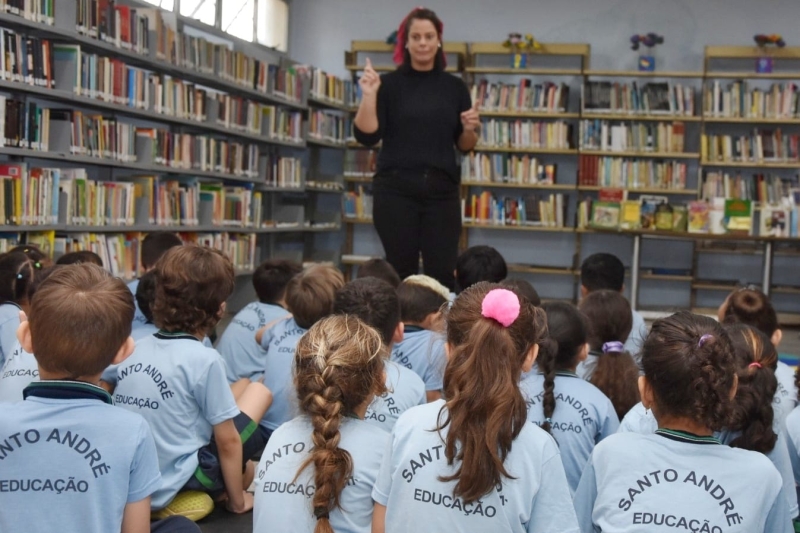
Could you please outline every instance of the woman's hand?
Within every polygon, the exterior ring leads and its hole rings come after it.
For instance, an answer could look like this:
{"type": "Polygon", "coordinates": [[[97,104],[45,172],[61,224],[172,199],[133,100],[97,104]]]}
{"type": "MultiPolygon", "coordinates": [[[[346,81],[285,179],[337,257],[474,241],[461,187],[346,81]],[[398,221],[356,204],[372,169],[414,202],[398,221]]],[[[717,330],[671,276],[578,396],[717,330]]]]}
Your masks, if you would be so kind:
{"type": "Polygon", "coordinates": [[[363,74],[359,80],[359,85],[361,88],[363,96],[376,96],[381,84],[380,76],[378,74],[374,69],[369,58],[367,58],[363,74]]]}
{"type": "Polygon", "coordinates": [[[480,126],[480,117],[476,107],[474,107],[460,114],[460,116],[462,125],[465,132],[476,132],[480,126]]]}

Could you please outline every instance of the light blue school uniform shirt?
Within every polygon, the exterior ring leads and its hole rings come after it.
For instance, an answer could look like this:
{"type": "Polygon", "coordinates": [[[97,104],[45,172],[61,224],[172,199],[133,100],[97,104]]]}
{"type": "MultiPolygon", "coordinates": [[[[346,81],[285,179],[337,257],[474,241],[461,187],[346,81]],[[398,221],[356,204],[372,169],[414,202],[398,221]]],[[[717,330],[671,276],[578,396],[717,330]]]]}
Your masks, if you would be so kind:
{"type": "Polygon", "coordinates": [[[152,508],[159,509],[165,507],[192,476],[198,465],[197,451],[210,442],[214,426],[237,416],[239,411],[225,375],[224,363],[216,351],[205,347],[194,337],[185,334],[160,332],[137,342],[133,354],[117,367],[117,384],[114,394],[115,404],[131,411],[141,414],[150,425],[155,440],[163,482],[161,488],[153,495],[152,508]]]}
{"type": "Polygon", "coordinates": [[[790,514],[782,492],[781,476],[764,454],[727,447],[712,437],[699,437],[677,432],[659,430],[657,434],[643,435],[632,433],[612,435],[596,446],[582,476],[574,501],[582,532],[624,533],[642,533],[682,531],[707,531],[711,533],[789,533],[793,531],[790,514]]]}
{"type": "MultiPolygon", "coordinates": [[[[552,417],[551,432],[558,445],[571,493],[575,492],[583,470],[595,445],[603,439],[617,431],[619,424],[618,417],[610,400],[596,387],[590,383],[577,377],[575,373],[564,371],[556,374],[554,393],[556,404],[552,417]]],[[[539,373],[531,373],[519,383],[528,408],[528,420],[540,426],[545,422],[542,402],[544,394],[544,375],[539,373]]]]}
{"type": "Polygon", "coordinates": [[[792,367],[781,361],[778,361],[775,373],[778,385],[773,403],[773,407],[776,419],[784,423],[787,417],[797,405],[798,391],[795,385],[795,373],[792,367]]]}
{"type": "MultiPolygon", "coordinates": [[[[253,530],[274,533],[312,532],[317,521],[313,514],[313,496],[315,489],[314,468],[312,463],[298,477],[298,469],[308,457],[313,444],[311,440],[312,426],[308,416],[300,416],[280,426],[272,435],[263,453],[256,472],[255,497],[253,520],[253,530]]],[[[389,438],[389,434],[361,420],[345,417],[341,423],[339,448],[349,451],[353,464],[353,472],[340,496],[341,507],[330,511],[331,526],[338,533],[370,533],[374,505],[371,495],[389,438]]]]}
{"type": "Polygon", "coordinates": [[[458,469],[458,463],[448,466],[444,451],[447,428],[436,431],[445,400],[440,400],[407,410],[398,420],[393,430],[372,497],[376,502],[387,507],[386,533],[434,531],[454,533],[537,532],[559,533],[579,531],[566,478],[557,446],[552,437],[533,424],[524,424],[503,465],[514,479],[503,478],[502,483],[477,501],[468,503],[452,495],[456,482],[441,482],[438,477],[451,475],[458,469]]]}
{"type": "Polygon", "coordinates": [[[5,359],[12,354],[15,344],[17,341],[16,332],[20,324],[19,315],[21,308],[16,304],[12,302],[7,302],[0,305],[0,367],[4,365],[5,359]]]}
{"type": "MultiPolygon", "coordinates": [[[[788,511],[791,517],[797,516],[800,509],[796,492],[793,470],[793,464],[790,457],[789,444],[783,423],[775,420],[772,428],[776,432],[777,438],[774,448],[764,455],[771,461],[782,477],[783,483],[782,492],[786,501],[788,511]]],[[[631,432],[645,435],[655,433],[658,428],[657,421],[650,410],[646,410],[640,402],[633,407],[625,416],[620,426],[619,433],[631,432]]],[[[735,432],[724,430],[720,432],[715,432],[714,436],[724,444],[728,445],[739,436],[741,432],[735,432]]]]}
{"type": "Polygon", "coordinates": [[[638,360],[642,345],[647,335],[647,328],[645,320],[639,312],[632,310],[632,329],[624,345],[626,351],[638,360]]]}
{"type": "Polygon", "coordinates": [[[135,326],[144,324],[148,321],[141,311],[135,297],[136,293],[139,283],[139,278],[128,283],[128,287],[134,296],[135,311],[132,325],[135,326]]]}
{"type": "Polygon", "coordinates": [[[385,431],[390,432],[400,415],[412,407],[426,403],[427,399],[425,385],[421,378],[414,372],[392,361],[385,361],[386,385],[387,392],[375,398],[366,411],[365,420],[385,431]]]}
{"type": "Polygon", "coordinates": [[[400,365],[416,373],[424,382],[426,391],[440,391],[443,386],[443,376],[446,363],[445,340],[443,335],[417,326],[405,326],[403,341],[394,345],[391,352],[391,360],[400,365]]]}
{"type": "Polygon", "coordinates": [[[132,328],[131,335],[134,341],[138,341],[142,339],[152,335],[158,332],[158,327],[151,322],[147,322],[139,324],[135,322],[132,328]]]}
{"type": "Polygon", "coordinates": [[[0,411],[0,458],[2,462],[0,520],[0,532],[51,533],[59,531],[89,533],[120,532],[125,504],[139,501],[151,495],[160,485],[161,481],[153,438],[147,423],[140,416],[111,405],[111,397],[100,388],[86,383],[49,381],[31,384],[26,390],[26,399],[0,411]]]}
{"type": "Polygon", "coordinates": [[[800,500],[800,406],[794,409],[787,417],[785,421],[786,437],[787,445],[789,457],[791,464],[796,487],[798,500],[800,500]]]}
{"type": "Polygon", "coordinates": [[[298,342],[307,331],[296,323],[294,318],[290,317],[277,323],[263,334],[260,346],[266,351],[265,362],[262,368],[264,383],[272,393],[274,401],[259,424],[270,430],[274,430],[298,414],[296,392],[293,383],[293,374],[294,356],[298,342]]]}
{"type": "Polygon", "coordinates": [[[23,350],[18,340],[11,354],[5,361],[5,363],[0,371],[0,402],[15,402],[23,400],[23,390],[32,382],[39,382],[39,377],[38,364],[34,355],[23,350]]]}
{"type": "Polygon", "coordinates": [[[265,350],[256,342],[255,337],[257,331],[271,322],[289,316],[288,311],[279,305],[267,304],[256,301],[249,304],[236,314],[223,333],[217,344],[217,349],[227,364],[227,377],[230,382],[234,382],[242,378],[250,379],[263,373],[265,364],[265,350]]]}

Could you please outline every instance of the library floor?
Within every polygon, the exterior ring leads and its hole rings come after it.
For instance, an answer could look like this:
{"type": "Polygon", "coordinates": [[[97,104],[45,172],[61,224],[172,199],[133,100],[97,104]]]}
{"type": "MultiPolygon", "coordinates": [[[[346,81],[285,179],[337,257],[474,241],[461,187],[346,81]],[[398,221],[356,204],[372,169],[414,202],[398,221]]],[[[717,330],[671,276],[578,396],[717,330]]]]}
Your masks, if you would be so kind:
{"type": "MultiPolygon", "coordinates": [[[[240,516],[231,514],[225,511],[223,506],[218,506],[216,510],[208,517],[200,522],[199,525],[203,533],[252,533],[252,513],[240,516]]],[[[784,332],[783,341],[781,345],[781,352],[792,354],[800,354],[800,330],[792,329],[784,332]]]]}

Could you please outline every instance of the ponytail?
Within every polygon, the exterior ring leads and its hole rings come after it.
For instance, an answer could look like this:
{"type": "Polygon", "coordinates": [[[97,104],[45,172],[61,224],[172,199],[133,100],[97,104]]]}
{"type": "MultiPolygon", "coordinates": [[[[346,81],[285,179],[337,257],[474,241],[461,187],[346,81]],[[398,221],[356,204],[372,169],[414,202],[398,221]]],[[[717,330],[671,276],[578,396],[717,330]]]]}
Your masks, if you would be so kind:
{"type": "Polygon", "coordinates": [[[0,256],[0,303],[8,303],[21,304],[28,301],[28,291],[36,276],[37,268],[41,269],[41,263],[32,261],[27,255],[21,252],[9,252],[0,256]]]}
{"type": "Polygon", "coordinates": [[[544,421],[540,427],[551,434],[552,418],[556,405],[555,395],[554,393],[556,370],[556,359],[559,349],[559,343],[551,337],[543,340],[540,344],[540,349],[537,364],[544,377],[543,390],[544,392],[542,402],[544,421]]]}
{"type": "Polygon", "coordinates": [[[440,412],[438,429],[440,433],[446,428],[445,455],[449,465],[457,464],[457,470],[451,475],[438,478],[443,482],[456,481],[454,495],[468,502],[472,502],[491,492],[504,478],[515,479],[506,469],[504,463],[514,441],[526,423],[527,409],[519,384],[523,363],[546,329],[543,313],[516,295],[520,311],[509,321],[487,317],[482,310],[484,300],[491,291],[501,288],[496,284],[480,282],[463,291],[455,301],[447,316],[447,332],[451,353],[444,375],[444,395],[448,400],[440,412]]]}
{"type": "Polygon", "coordinates": [[[316,323],[299,341],[295,356],[295,381],[301,412],[309,417],[312,425],[312,446],[310,454],[297,471],[298,476],[311,464],[314,468],[315,492],[311,503],[316,522],[314,533],[334,533],[330,521],[330,511],[340,507],[341,494],[353,474],[353,460],[349,452],[339,447],[343,419],[376,394],[384,393],[383,363],[384,347],[379,333],[354,317],[346,316],[331,316],[316,323]]]}
{"type": "Polygon", "coordinates": [[[590,347],[595,352],[600,352],[595,368],[590,378],[590,382],[603,392],[611,401],[619,418],[622,419],[629,410],[640,401],[638,386],[639,368],[631,355],[624,351],[624,343],[632,330],[632,313],[630,305],[626,298],[618,292],[607,290],[599,290],[591,293],[581,301],[579,307],[586,315],[590,328],[589,341],[590,347]]]}
{"type": "Polygon", "coordinates": [[[573,368],[577,363],[577,357],[587,342],[587,329],[586,316],[570,303],[562,302],[547,302],[542,307],[546,315],[548,338],[541,342],[537,363],[540,370],[544,375],[544,394],[542,402],[545,420],[542,428],[549,432],[552,424],[552,415],[556,406],[554,391],[556,371],[573,368]]]}
{"type": "Polygon", "coordinates": [[[774,370],[777,365],[777,352],[770,340],[765,334],[755,328],[741,324],[725,325],[726,331],[730,337],[737,365],[738,387],[734,398],[729,429],[735,431],[742,431],[740,435],[731,442],[730,446],[768,454],[774,447],[778,437],[773,429],[774,413],[772,402],[778,386],[774,370]]]}

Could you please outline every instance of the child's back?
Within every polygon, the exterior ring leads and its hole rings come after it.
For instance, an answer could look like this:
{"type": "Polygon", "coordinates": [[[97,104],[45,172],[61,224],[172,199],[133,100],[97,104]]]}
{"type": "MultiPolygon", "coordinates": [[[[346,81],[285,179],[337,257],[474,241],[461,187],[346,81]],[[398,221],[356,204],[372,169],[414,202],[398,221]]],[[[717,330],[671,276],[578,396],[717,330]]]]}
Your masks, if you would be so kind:
{"type": "Polygon", "coordinates": [[[0,459],[3,465],[3,478],[0,482],[4,502],[0,508],[0,530],[50,533],[54,531],[79,531],[91,533],[120,532],[123,523],[147,523],[149,516],[149,497],[161,484],[155,447],[149,426],[143,418],[112,405],[112,399],[104,390],[90,383],[97,382],[104,367],[112,362],[121,363],[131,352],[133,345],[128,336],[134,310],[132,298],[123,283],[93,264],[63,267],[42,284],[31,304],[31,317],[18,328],[21,347],[29,353],[35,350],[42,381],[30,384],[25,390],[25,400],[0,410],[0,459]],[[88,340],[84,334],[85,330],[95,332],[88,340]]]}
{"type": "Polygon", "coordinates": [[[6,358],[5,362],[0,371],[0,402],[14,402],[23,400],[23,391],[31,382],[39,380],[39,375],[37,363],[34,355],[27,352],[22,349],[21,345],[17,341],[10,356],[6,358]]]}
{"type": "Polygon", "coordinates": [[[224,331],[216,347],[226,363],[229,382],[234,382],[242,378],[250,379],[263,372],[265,352],[255,340],[255,333],[268,324],[285,317],[289,314],[284,305],[286,287],[291,278],[302,271],[302,265],[286,260],[271,260],[263,263],[255,270],[252,281],[258,300],[249,304],[236,314],[224,331]]]}
{"type": "Polygon", "coordinates": [[[630,433],[613,435],[597,445],[587,466],[575,497],[576,510],[584,531],[651,532],[663,527],[701,530],[749,533],[791,532],[791,520],[787,506],[781,497],[782,477],[763,454],[727,447],[712,437],[699,437],[681,432],[661,431],[657,434],[643,435],[630,433]]]}
{"type": "Polygon", "coordinates": [[[780,474],[770,460],[761,453],[726,446],[713,434],[735,418],[738,407],[733,401],[737,381],[737,364],[729,335],[712,319],[683,312],[655,322],[642,347],[643,377],[639,379],[643,405],[653,411],[659,428],[654,434],[620,433],[612,436],[597,445],[583,473],[574,501],[582,531],[651,532],[657,527],[755,533],[792,531],[790,507],[780,474]]]}
{"type": "Polygon", "coordinates": [[[426,391],[441,391],[443,384],[443,376],[446,363],[445,348],[445,341],[443,335],[417,326],[405,326],[403,340],[395,344],[392,349],[391,358],[393,362],[414,372],[423,380],[426,391]]]}
{"type": "Polygon", "coordinates": [[[0,368],[6,359],[12,354],[17,340],[16,334],[20,321],[19,314],[28,301],[27,293],[30,286],[35,280],[37,272],[41,270],[41,263],[35,263],[22,251],[0,254],[0,368]]]}
{"type": "Polygon", "coordinates": [[[152,506],[156,509],[164,507],[193,474],[198,466],[197,451],[209,442],[213,433],[213,426],[236,416],[239,411],[225,375],[224,365],[217,351],[204,347],[197,338],[186,334],[172,334],[161,332],[138,341],[134,352],[128,360],[117,368],[117,384],[114,394],[115,404],[143,416],[151,426],[155,440],[164,484],[153,496],[152,506]]]}
{"type": "Polygon", "coordinates": [[[266,352],[260,370],[263,374],[265,385],[273,392],[273,401],[272,405],[260,422],[266,436],[297,414],[294,402],[295,393],[292,381],[292,366],[295,350],[300,339],[314,324],[332,312],[335,293],[345,283],[342,274],[333,267],[322,265],[315,265],[292,277],[286,287],[286,301],[288,309],[292,316],[272,325],[268,324],[257,332],[254,338],[266,352]]]}

